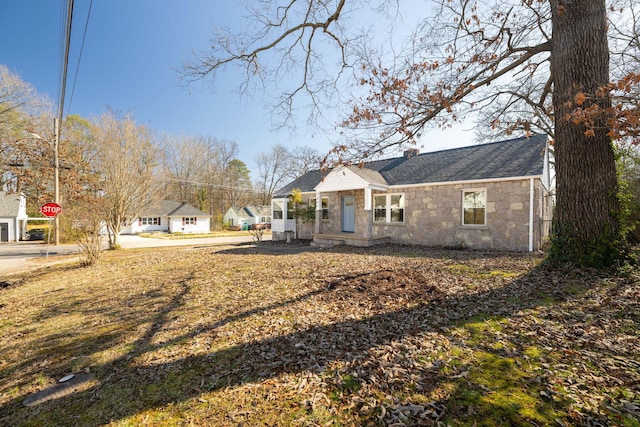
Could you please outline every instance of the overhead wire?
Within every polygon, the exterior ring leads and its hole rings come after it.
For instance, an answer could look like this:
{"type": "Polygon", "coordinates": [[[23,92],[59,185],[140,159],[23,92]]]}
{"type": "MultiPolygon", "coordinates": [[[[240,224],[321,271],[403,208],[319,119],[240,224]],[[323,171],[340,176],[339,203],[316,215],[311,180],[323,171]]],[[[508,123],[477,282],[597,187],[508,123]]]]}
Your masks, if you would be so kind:
{"type": "Polygon", "coordinates": [[[229,190],[235,190],[242,191],[250,193],[258,194],[262,194],[261,191],[250,188],[235,186],[214,184],[208,183],[175,178],[161,177],[151,178],[157,181],[168,183],[177,183],[181,185],[196,187],[205,187],[214,189],[229,190]]]}
{"type": "Polygon", "coordinates": [[[71,93],[67,108],[67,114],[69,114],[70,109],[75,91],[76,84],[83,52],[85,42],[90,18],[93,0],[90,0],[87,16],[86,20],[80,49],[74,77],[73,82],[71,93]]]}
{"type": "Polygon", "coordinates": [[[59,22],[59,31],[58,38],[59,42],[58,49],[58,60],[56,64],[58,73],[57,76],[57,99],[60,100],[62,78],[63,72],[63,61],[65,45],[66,14],[67,2],[65,1],[60,1],[59,22]]]}
{"type": "Polygon", "coordinates": [[[64,43],[65,45],[62,66],[61,86],[58,113],[57,115],[59,126],[62,120],[64,109],[67,76],[68,66],[68,62],[70,47],[73,12],[74,0],[67,0],[67,8],[64,43]]]}

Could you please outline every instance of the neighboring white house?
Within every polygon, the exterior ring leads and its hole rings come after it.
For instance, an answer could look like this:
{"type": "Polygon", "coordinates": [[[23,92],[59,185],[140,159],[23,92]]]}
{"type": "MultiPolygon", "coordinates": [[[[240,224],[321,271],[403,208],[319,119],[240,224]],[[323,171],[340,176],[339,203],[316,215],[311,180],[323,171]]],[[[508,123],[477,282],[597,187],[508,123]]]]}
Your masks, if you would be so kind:
{"type": "Polygon", "coordinates": [[[186,203],[167,200],[153,202],[146,205],[141,208],[139,214],[122,230],[120,234],[135,234],[145,232],[157,232],[186,233],[190,234],[197,233],[206,233],[210,232],[210,225],[211,215],[204,212],[186,203]]]}
{"type": "Polygon", "coordinates": [[[247,206],[239,208],[229,208],[222,220],[231,227],[239,227],[243,228],[245,226],[249,227],[253,225],[264,224],[271,224],[271,207],[267,205],[263,206],[254,205],[252,206],[247,206]]]}
{"type": "Polygon", "coordinates": [[[0,192],[0,242],[4,242],[19,241],[27,230],[27,224],[26,199],[24,195],[20,193],[12,193],[0,192]]]}

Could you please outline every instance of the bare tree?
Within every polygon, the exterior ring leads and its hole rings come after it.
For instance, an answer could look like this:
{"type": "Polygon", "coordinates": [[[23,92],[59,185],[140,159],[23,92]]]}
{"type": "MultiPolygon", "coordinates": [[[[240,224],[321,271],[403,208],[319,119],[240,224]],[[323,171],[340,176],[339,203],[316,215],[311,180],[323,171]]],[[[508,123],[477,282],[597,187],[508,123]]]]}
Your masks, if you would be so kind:
{"type": "Polygon", "coordinates": [[[154,185],[153,173],[158,157],[158,149],[153,145],[149,131],[144,127],[137,125],[132,118],[128,116],[120,117],[111,110],[101,115],[95,125],[95,149],[97,153],[95,166],[101,177],[101,188],[106,205],[107,215],[106,221],[110,248],[118,248],[117,238],[122,229],[138,212],[139,207],[149,201],[149,196],[154,185]]]}
{"type": "MultiPolygon", "coordinates": [[[[17,116],[28,114],[22,118],[28,119],[28,116],[39,116],[51,110],[51,102],[45,97],[37,93],[35,89],[28,83],[23,81],[20,76],[12,72],[4,65],[0,65],[0,129],[14,128],[16,124],[16,120],[17,116]]],[[[25,130],[23,126],[21,130],[25,130]]]]}
{"type": "Polygon", "coordinates": [[[295,97],[303,93],[309,96],[315,114],[321,114],[327,99],[336,96],[334,86],[343,80],[343,72],[349,65],[349,48],[343,27],[346,23],[343,11],[347,4],[353,3],[353,8],[362,7],[369,9],[367,0],[359,0],[328,2],[324,0],[299,1],[294,0],[282,5],[277,1],[256,0],[249,8],[249,14],[253,16],[255,25],[247,25],[256,31],[237,34],[223,28],[215,29],[212,39],[211,50],[198,53],[192,61],[183,64],[182,74],[187,83],[195,80],[213,77],[228,66],[237,66],[240,73],[246,77],[239,91],[245,92],[251,89],[251,83],[259,83],[261,89],[270,91],[273,96],[273,118],[284,120],[279,125],[292,122],[295,97]],[[323,59],[329,45],[339,52],[337,60],[332,63],[323,59]],[[292,73],[304,76],[299,80],[289,78],[292,73]]]}
{"type": "Polygon", "coordinates": [[[251,193],[250,172],[245,163],[237,159],[238,147],[235,142],[220,140],[213,137],[197,137],[183,136],[178,138],[165,137],[164,179],[168,184],[169,191],[173,190],[173,196],[196,205],[199,209],[204,210],[208,208],[211,215],[224,213],[231,206],[248,201],[247,195],[251,193]]]}
{"type": "Polygon", "coordinates": [[[301,176],[311,170],[315,170],[320,169],[323,157],[315,148],[307,146],[296,146],[292,151],[293,165],[295,177],[301,176]]]}
{"type": "Polygon", "coordinates": [[[92,266],[98,263],[102,254],[103,246],[103,241],[104,219],[108,212],[106,199],[102,197],[99,193],[90,189],[86,189],[79,200],[69,208],[67,217],[73,219],[62,224],[66,234],[73,241],[77,243],[82,257],[81,264],[87,267],[92,266]]]}
{"type": "MultiPolygon", "coordinates": [[[[315,44],[325,36],[339,51],[338,77],[350,64],[361,63],[361,84],[369,89],[369,94],[354,103],[352,112],[342,125],[354,131],[345,142],[335,146],[338,161],[376,156],[390,149],[415,144],[425,129],[435,126],[448,126],[473,110],[487,113],[490,120],[484,125],[506,132],[546,131],[554,136],[558,182],[556,232],[552,259],[590,265],[610,265],[618,260],[620,239],[618,191],[611,137],[609,74],[608,28],[615,28],[618,34],[626,34],[631,47],[637,49],[637,27],[626,33],[608,22],[606,0],[595,0],[586,2],[497,0],[483,4],[464,0],[433,2],[434,9],[425,7],[424,20],[408,43],[408,50],[386,57],[365,46],[356,59],[349,56],[354,33],[347,33],[343,21],[363,3],[357,0],[329,2],[318,0],[293,0],[282,5],[276,1],[256,1],[254,34],[218,38],[211,51],[197,57],[184,72],[194,78],[213,77],[231,63],[241,66],[249,79],[254,73],[264,76],[259,60],[269,52],[279,55],[269,77],[296,70],[294,63],[301,64],[300,84],[282,93],[279,105],[290,114],[292,98],[305,91],[318,107],[318,95],[328,93],[327,79],[318,75],[323,49],[315,44]],[[583,121],[575,119],[584,110],[596,114],[583,121]]],[[[628,28],[623,14],[621,26],[628,28]]]]}
{"type": "Polygon", "coordinates": [[[39,95],[31,85],[21,79],[19,75],[12,73],[5,65],[0,65],[0,157],[3,161],[0,165],[1,170],[0,179],[0,188],[4,187],[9,190],[18,191],[24,191],[29,199],[45,192],[46,174],[53,171],[37,159],[38,155],[46,153],[46,144],[36,141],[25,134],[25,129],[32,129],[44,135],[51,131],[52,116],[48,113],[51,109],[51,104],[46,97],[39,95]],[[30,185],[37,181],[36,190],[30,185]]]}
{"type": "Polygon", "coordinates": [[[166,136],[164,141],[165,153],[165,176],[173,190],[173,197],[185,202],[196,203],[200,209],[204,209],[204,204],[207,199],[207,191],[202,192],[202,185],[213,172],[217,166],[219,155],[216,145],[217,141],[211,139],[187,136],[177,137],[166,136]]]}
{"type": "Polygon", "coordinates": [[[257,189],[262,194],[261,205],[269,204],[274,191],[295,177],[295,164],[290,152],[282,145],[277,144],[268,153],[261,153],[256,156],[256,163],[258,167],[258,172],[259,180],[256,184],[257,189]]]}

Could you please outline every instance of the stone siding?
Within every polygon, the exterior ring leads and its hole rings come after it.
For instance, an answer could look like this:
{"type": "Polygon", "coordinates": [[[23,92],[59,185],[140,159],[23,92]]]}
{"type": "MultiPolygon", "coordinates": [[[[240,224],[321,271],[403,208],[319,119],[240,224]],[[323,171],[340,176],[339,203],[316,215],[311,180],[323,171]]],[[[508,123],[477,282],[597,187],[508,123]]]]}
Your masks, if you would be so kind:
{"type": "MultiPolygon", "coordinates": [[[[392,242],[420,244],[429,246],[456,247],[495,250],[518,251],[529,251],[529,226],[530,180],[501,181],[490,183],[441,185],[393,189],[393,193],[405,193],[405,224],[388,224],[374,223],[373,227],[374,235],[389,235],[392,242]],[[485,189],[487,194],[486,215],[486,226],[462,226],[462,190],[485,189]]],[[[536,179],[534,189],[534,250],[541,248],[541,195],[544,187],[536,179]]]]}
{"type": "MultiPolygon", "coordinates": [[[[529,250],[529,225],[530,179],[521,179],[485,183],[451,184],[397,188],[390,190],[389,194],[403,193],[405,197],[404,224],[388,224],[372,222],[373,211],[364,211],[364,191],[358,190],[321,194],[328,199],[329,219],[320,220],[320,234],[337,234],[342,232],[342,196],[353,195],[356,201],[355,235],[363,236],[370,222],[373,237],[389,237],[391,242],[439,247],[471,248],[475,249],[525,252],[529,250]],[[462,190],[482,189],[486,190],[486,226],[462,226],[462,190]]],[[[553,207],[552,198],[539,179],[534,179],[534,211],[533,250],[540,250],[548,238],[553,207]]],[[[312,239],[315,221],[299,221],[297,238],[312,239]]],[[[274,240],[286,237],[274,234],[274,240]]],[[[373,191],[374,195],[387,193],[373,191]]]]}

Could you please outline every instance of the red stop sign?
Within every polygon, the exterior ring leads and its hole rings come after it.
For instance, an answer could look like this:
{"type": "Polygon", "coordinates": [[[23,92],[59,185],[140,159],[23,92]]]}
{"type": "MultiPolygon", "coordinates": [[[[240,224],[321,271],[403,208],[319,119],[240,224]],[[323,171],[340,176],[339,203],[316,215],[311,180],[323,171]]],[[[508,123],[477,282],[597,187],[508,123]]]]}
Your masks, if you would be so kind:
{"type": "Polygon", "coordinates": [[[57,215],[62,211],[62,207],[58,204],[54,202],[50,202],[41,206],[40,211],[42,214],[48,217],[54,217],[57,215]]]}

